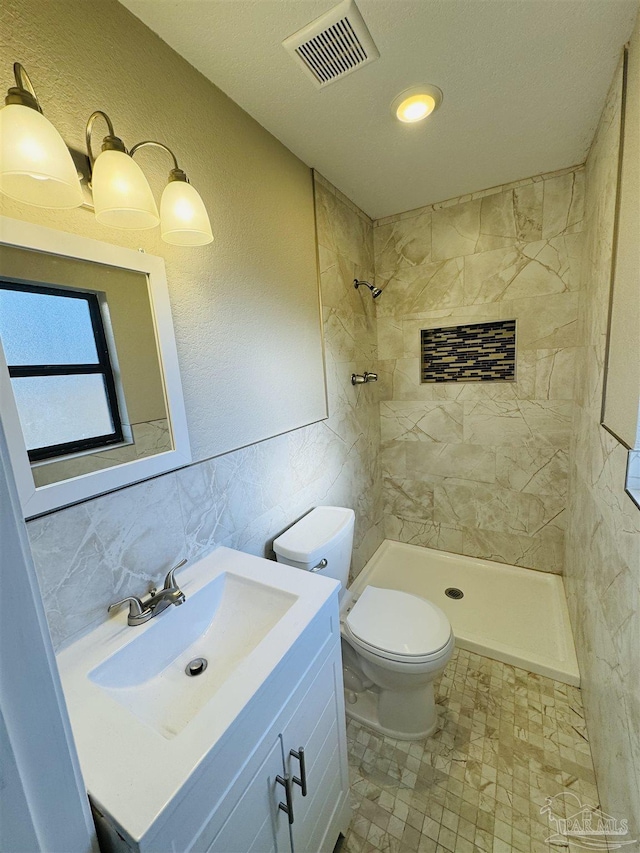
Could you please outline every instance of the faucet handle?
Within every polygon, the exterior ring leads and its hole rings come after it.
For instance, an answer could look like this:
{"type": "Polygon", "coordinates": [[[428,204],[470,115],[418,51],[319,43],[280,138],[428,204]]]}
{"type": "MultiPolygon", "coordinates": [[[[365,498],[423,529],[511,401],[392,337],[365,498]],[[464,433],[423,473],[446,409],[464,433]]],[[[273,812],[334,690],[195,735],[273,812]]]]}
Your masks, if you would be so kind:
{"type": "Polygon", "coordinates": [[[177,587],[174,575],[175,571],[182,567],[187,563],[187,558],[183,559],[170,570],[167,574],[164,584],[164,589],[169,590],[177,587]]]}
{"type": "Polygon", "coordinates": [[[137,617],[143,615],[146,609],[139,598],[135,596],[130,596],[108,606],[108,612],[119,608],[125,604],[129,603],[129,617],[137,617]]]}

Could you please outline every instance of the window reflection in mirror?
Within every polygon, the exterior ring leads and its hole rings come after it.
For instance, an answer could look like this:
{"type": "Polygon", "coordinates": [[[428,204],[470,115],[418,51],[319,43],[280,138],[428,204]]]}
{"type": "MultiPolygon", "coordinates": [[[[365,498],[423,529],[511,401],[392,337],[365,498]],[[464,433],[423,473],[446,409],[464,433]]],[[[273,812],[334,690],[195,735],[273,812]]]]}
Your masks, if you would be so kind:
{"type": "Polygon", "coordinates": [[[145,273],[3,245],[0,281],[0,333],[36,488],[173,449],[147,278],[145,273]]]}

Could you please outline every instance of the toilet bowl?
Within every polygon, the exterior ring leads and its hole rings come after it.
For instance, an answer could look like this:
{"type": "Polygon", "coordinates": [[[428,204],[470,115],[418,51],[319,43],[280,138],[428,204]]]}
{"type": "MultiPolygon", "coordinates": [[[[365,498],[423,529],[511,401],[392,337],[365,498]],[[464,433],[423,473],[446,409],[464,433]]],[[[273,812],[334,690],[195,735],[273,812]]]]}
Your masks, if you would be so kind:
{"type": "Polygon", "coordinates": [[[433,684],[451,658],[455,642],[449,621],[441,609],[421,597],[396,590],[368,586],[356,597],[347,588],[355,518],[353,510],[339,507],[317,507],[277,538],[272,544],[278,561],[339,580],[342,585],[340,613],[347,715],[391,737],[410,740],[428,737],[436,730],[438,724],[433,684]]]}

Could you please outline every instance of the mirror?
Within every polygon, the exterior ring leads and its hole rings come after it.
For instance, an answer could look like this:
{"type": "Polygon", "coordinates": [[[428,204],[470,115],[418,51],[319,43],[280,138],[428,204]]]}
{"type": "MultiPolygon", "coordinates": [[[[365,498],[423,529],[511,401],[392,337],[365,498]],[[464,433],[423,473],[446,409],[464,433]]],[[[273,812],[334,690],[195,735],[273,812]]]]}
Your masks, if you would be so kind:
{"type": "Polygon", "coordinates": [[[9,219],[0,218],[0,403],[26,518],[181,466],[191,461],[163,260],[146,254],[9,219]]]}
{"type": "Polygon", "coordinates": [[[626,85],[629,60],[628,48],[624,56],[624,75],[621,132],[621,142],[616,206],[610,299],[601,423],[626,449],[640,449],[640,239],[640,131],[640,97],[636,91],[629,92],[626,85]]]}

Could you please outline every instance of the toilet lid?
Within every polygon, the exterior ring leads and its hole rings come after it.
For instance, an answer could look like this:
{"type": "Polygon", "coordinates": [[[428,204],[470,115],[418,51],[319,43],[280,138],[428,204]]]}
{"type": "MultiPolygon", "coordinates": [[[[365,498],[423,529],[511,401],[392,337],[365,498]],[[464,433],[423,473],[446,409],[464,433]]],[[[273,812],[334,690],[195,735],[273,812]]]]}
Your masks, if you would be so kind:
{"type": "Polygon", "coordinates": [[[354,636],[367,645],[390,653],[407,656],[425,656],[438,651],[446,645],[451,635],[451,626],[444,612],[426,599],[400,591],[367,586],[346,618],[346,623],[354,636]]]}

